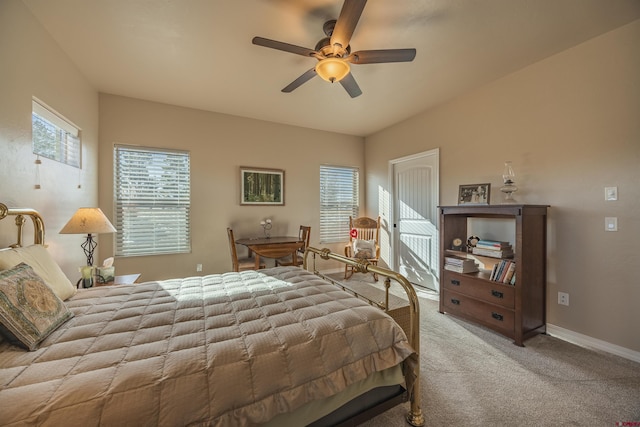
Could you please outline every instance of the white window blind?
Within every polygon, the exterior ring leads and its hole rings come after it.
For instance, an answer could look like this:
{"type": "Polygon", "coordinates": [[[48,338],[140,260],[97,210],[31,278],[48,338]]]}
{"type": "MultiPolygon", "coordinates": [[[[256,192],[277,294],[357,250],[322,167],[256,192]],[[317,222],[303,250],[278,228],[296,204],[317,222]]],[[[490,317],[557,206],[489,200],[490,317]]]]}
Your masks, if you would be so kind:
{"type": "Polygon", "coordinates": [[[32,146],[34,154],[76,167],[80,168],[81,151],[80,136],[80,130],[68,120],[38,100],[32,99],[32,146]]]}
{"type": "Polygon", "coordinates": [[[116,211],[116,256],[132,256],[177,253],[187,253],[191,251],[190,236],[190,156],[188,152],[149,148],[116,146],[114,153],[114,192],[116,211]]]}
{"type": "Polygon", "coordinates": [[[320,243],[344,242],[349,239],[349,216],[357,217],[359,212],[359,172],[356,168],[327,166],[320,166],[320,243]]]}

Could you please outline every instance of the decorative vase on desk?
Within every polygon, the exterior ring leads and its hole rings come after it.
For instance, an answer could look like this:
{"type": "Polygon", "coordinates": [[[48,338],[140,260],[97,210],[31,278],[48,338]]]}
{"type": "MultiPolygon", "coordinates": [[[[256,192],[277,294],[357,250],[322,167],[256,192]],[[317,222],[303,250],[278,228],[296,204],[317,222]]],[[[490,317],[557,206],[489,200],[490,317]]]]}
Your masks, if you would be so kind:
{"type": "Polygon", "coordinates": [[[513,193],[517,191],[518,189],[515,184],[515,174],[513,170],[511,161],[506,161],[504,167],[502,176],[504,185],[499,189],[505,194],[505,198],[502,203],[508,204],[517,202],[513,198],[513,193]]]}
{"type": "Polygon", "coordinates": [[[270,231],[272,227],[272,221],[271,219],[268,219],[261,221],[260,225],[264,228],[263,229],[265,236],[267,239],[270,238],[270,231]]]}

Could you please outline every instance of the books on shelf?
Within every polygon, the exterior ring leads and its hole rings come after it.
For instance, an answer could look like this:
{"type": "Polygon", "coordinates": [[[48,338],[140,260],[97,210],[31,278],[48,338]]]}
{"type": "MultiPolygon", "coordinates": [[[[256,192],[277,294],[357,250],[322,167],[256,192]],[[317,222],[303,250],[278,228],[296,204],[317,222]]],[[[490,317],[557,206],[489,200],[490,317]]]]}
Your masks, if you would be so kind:
{"type": "Polygon", "coordinates": [[[511,248],[511,244],[510,243],[506,241],[484,240],[479,240],[475,246],[480,248],[487,249],[497,249],[499,250],[505,248],[511,248]]]}
{"type": "Polygon", "coordinates": [[[479,240],[475,247],[473,248],[472,252],[473,254],[497,258],[513,258],[514,254],[512,246],[509,242],[488,240],[479,240]]]}
{"type": "Polygon", "coordinates": [[[495,264],[493,268],[490,276],[490,280],[502,283],[511,285],[515,285],[515,271],[516,265],[514,261],[508,259],[504,259],[495,264]]]}
{"type": "Polygon", "coordinates": [[[464,266],[458,267],[459,266],[446,265],[445,263],[444,269],[446,270],[455,272],[460,273],[473,273],[478,272],[478,268],[476,267],[468,267],[464,266]]]}
{"type": "Polygon", "coordinates": [[[464,258],[452,256],[446,256],[445,259],[444,269],[460,273],[472,273],[478,271],[478,266],[473,259],[468,258],[464,258]]]}

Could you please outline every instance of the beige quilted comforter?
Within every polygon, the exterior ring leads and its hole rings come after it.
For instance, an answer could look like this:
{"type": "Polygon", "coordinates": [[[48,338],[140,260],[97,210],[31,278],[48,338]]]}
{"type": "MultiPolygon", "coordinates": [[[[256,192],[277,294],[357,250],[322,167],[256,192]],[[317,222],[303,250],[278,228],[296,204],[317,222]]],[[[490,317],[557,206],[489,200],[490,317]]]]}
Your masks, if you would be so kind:
{"type": "Polygon", "coordinates": [[[0,343],[0,425],[89,426],[156,426],[208,425],[233,426],[256,425],[267,421],[277,414],[290,411],[309,401],[332,395],[373,372],[382,370],[402,362],[413,352],[402,330],[386,314],[298,267],[280,267],[272,269],[180,279],[126,286],[101,287],[80,292],[66,303],[76,316],[56,331],[33,353],[4,343],[0,343]]]}

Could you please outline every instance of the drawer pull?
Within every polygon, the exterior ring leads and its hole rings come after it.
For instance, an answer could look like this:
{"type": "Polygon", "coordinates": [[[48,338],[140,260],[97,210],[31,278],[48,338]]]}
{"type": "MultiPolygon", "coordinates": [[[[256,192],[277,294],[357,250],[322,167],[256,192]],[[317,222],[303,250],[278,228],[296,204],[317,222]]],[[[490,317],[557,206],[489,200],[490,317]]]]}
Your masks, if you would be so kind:
{"type": "Polygon", "coordinates": [[[497,320],[502,321],[503,321],[503,315],[500,314],[495,312],[492,312],[492,317],[497,320]]]}
{"type": "Polygon", "coordinates": [[[460,281],[458,280],[452,279],[451,282],[451,284],[456,286],[460,286],[460,281]]]}
{"type": "Polygon", "coordinates": [[[456,299],[453,299],[452,297],[451,302],[452,304],[456,305],[460,305],[460,300],[456,299]]]}
{"type": "Polygon", "coordinates": [[[492,297],[493,296],[497,298],[504,298],[504,293],[496,290],[491,290],[492,297]]]}

